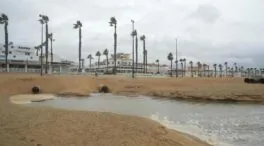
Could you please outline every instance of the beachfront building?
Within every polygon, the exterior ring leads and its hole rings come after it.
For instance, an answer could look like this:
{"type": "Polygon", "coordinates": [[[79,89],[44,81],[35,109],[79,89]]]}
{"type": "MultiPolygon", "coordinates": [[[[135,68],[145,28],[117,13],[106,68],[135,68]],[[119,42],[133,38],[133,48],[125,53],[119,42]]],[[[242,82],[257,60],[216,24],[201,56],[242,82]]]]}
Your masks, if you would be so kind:
{"type": "MultiPolygon", "coordinates": [[[[91,68],[88,63],[84,68],[84,71],[87,72],[94,72],[103,73],[112,72],[114,67],[114,55],[111,55],[108,60],[108,68],[107,65],[107,60],[105,59],[99,62],[99,64],[96,56],[93,60],[94,63],[91,64],[91,68]]],[[[117,73],[127,74],[132,73],[133,65],[131,57],[130,56],[132,55],[125,53],[117,53],[116,68],[117,73]]],[[[156,74],[158,71],[158,64],[150,63],[148,64],[147,65],[146,74],[156,74]]],[[[144,68],[143,63],[139,62],[136,66],[136,62],[134,65],[134,69],[135,73],[142,74],[144,73],[144,68]]],[[[166,65],[161,65],[160,64],[159,69],[160,74],[163,74],[167,72],[168,68],[168,66],[166,65]]],[[[77,71],[77,66],[71,68],[72,71],[77,71]]]]}
{"type": "MultiPolygon", "coordinates": [[[[41,67],[41,63],[40,51],[39,51],[37,56],[36,51],[37,50],[33,47],[18,45],[14,45],[13,43],[9,45],[8,52],[7,64],[6,65],[5,54],[5,49],[3,44],[0,44],[0,72],[23,72],[36,73],[40,73],[41,67]]],[[[48,72],[51,73],[59,73],[68,72],[68,70],[72,62],[61,59],[58,55],[54,54],[53,55],[53,61],[51,64],[51,56],[49,53],[48,58],[48,72]]],[[[46,62],[45,57],[43,57],[43,71],[44,73],[46,62]]],[[[46,49],[43,49],[43,53],[44,51],[46,49]]],[[[45,54],[42,55],[45,56],[45,54]]]]}

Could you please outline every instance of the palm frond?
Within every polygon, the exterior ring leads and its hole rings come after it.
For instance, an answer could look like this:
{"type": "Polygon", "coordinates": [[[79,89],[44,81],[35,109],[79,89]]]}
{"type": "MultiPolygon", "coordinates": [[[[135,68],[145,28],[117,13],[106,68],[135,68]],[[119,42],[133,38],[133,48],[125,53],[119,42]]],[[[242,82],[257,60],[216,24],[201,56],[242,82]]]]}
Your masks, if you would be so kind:
{"type": "Polygon", "coordinates": [[[6,14],[2,13],[1,16],[4,21],[8,21],[8,16],[6,14]]]}
{"type": "Polygon", "coordinates": [[[76,29],[79,27],[77,24],[72,24],[74,25],[73,28],[76,29]]]}
{"type": "Polygon", "coordinates": [[[142,35],[140,38],[140,40],[143,40],[141,41],[145,40],[146,36],[145,38],[145,35],[142,35]]]}

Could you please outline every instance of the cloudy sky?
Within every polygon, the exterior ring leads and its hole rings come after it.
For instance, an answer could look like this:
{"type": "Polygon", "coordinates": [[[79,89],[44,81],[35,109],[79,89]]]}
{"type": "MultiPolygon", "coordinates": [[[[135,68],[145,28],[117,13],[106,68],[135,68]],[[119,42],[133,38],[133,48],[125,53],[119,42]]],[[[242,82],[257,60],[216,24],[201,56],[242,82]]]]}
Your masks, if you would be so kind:
{"type": "MultiPolygon", "coordinates": [[[[117,33],[118,31],[118,43],[117,52],[131,53],[131,39],[130,35],[131,29],[131,19],[135,19],[135,27],[140,35],[145,33],[146,37],[146,47],[148,51],[149,62],[154,62],[157,58],[163,63],[169,64],[166,57],[169,52],[175,53],[175,39],[178,38],[179,58],[185,58],[189,61],[199,61],[210,64],[228,61],[230,64],[236,62],[241,65],[248,66],[252,65],[255,66],[264,67],[264,0],[110,0],[7,0],[0,0],[0,13],[6,13],[10,18],[9,27],[10,39],[16,44],[22,44],[32,46],[37,46],[40,42],[40,34],[41,26],[38,21],[38,14],[44,14],[48,15],[50,19],[49,26],[50,31],[54,33],[54,50],[56,54],[61,54],[62,57],[73,60],[77,60],[78,52],[78,31],[72,28],[76,20],[81,20],[83,24],[83,57],[85,57],[90,53],[94,55],[98,50],[103,51],[106,47],[113,53],[113,28],[108,25],[110,16],[115,16],[118,22],[117,33]]],[[[4,35],[3,26],[0,26],[0,42],[4,43],[4,35]]],[[[142,42],[139,43],[140,60],[142,60],[142,42]]]]}

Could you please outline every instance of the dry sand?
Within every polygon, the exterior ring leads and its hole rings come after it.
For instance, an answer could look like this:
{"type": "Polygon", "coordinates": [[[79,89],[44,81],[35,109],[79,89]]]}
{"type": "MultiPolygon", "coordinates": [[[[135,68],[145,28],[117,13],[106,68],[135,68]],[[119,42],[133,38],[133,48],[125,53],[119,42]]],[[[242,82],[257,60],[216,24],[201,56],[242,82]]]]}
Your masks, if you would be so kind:
{"type": "Polygon", "coordinates": [[[196,146],[209,145],[199,140],[166,128],[155,122],[147,119],[131,116],[127,116],[108,113],[92,112],[70,111],[58,109],[38,107],[28,107],[21,105],[15,105],[10,103],[9,97],[18,94],[27,94],[31,92],[31,88],[35,85],[39,85],[43,93],[58,94],[73,94],[88,95],[92,92],[97,91],[99,86],[102,84],[108,85],[113,93],[120,94],[140,94],[166,97],[167,98],[193,98],[205,100],[209,98],[214,100],[232,98],[235,100],[262,102],[264,93],[264,85],[256,85],[244,84],[242,79],[212,79],[202,78],[192,79],[188,78],[178,79],[171,78],[159,79],[146,78],[134,79],[115,77],[97,77],[99,78],[84,76],[51,76],[41,77],[34,75],[0,74],[0,145],[20,146],[37,145],[89,145],[94,146],[98,145],[113,146],[119,145],[148,146],[196,146]]]}

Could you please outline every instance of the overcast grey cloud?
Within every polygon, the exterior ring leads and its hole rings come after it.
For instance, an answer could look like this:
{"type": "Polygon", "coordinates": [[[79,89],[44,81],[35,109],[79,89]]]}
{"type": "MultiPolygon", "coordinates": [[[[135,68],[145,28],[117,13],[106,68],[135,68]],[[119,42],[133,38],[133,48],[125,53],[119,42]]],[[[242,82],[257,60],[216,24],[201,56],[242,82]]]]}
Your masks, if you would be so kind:
{"type": "MultiPolygon", "coordinates": [[[[48,15],[50,19],[50,31],[53,32],[56,40],[54,43],[54,50],[56,54],[61,54],[62,57],[73,60],[77,60],[78,49],[78,32],[72,28],[77,19],[83,21],[83,57],[86,57],[90,52],[94,55],[97,50],[103,51],[106,47],[113,53],[113,30],[108,23],[110,17],[115,16],[118,22],[118,44],[117,51],[131,53],[131,39],[130,35],[131,29],[131,19],[135,20],[135,27],[140,35],[145,34],[147,38],[146,45],[148,50],[149,62],[153,62],[157,59],[160,59],[162,63],[168,64],[166,57],[169,52],[175,53],[175,38],[178,37],[179,47],[178,45],[180,57],[184,57],[188,60],[205,62],[210,64],[217,63],[222,63],[226,61],[233,62],[246,66],[257,66],[264,67],[264,12],[264,0],[162,0],[93,0],[7,0],[0,0],[0,13],[6,13],[9,17],[10,21],[9,26],[10,40],[17,44],[23,44],[33,46],[40,44],[40,25],[37,20],[40,13],[48,15]]],[[[0,42],[4,42],[4,35],[3,26],[0,26],[0,42]]],[[[142,61],[142,41],[139,45],[140,59],[142,61]]]]}

